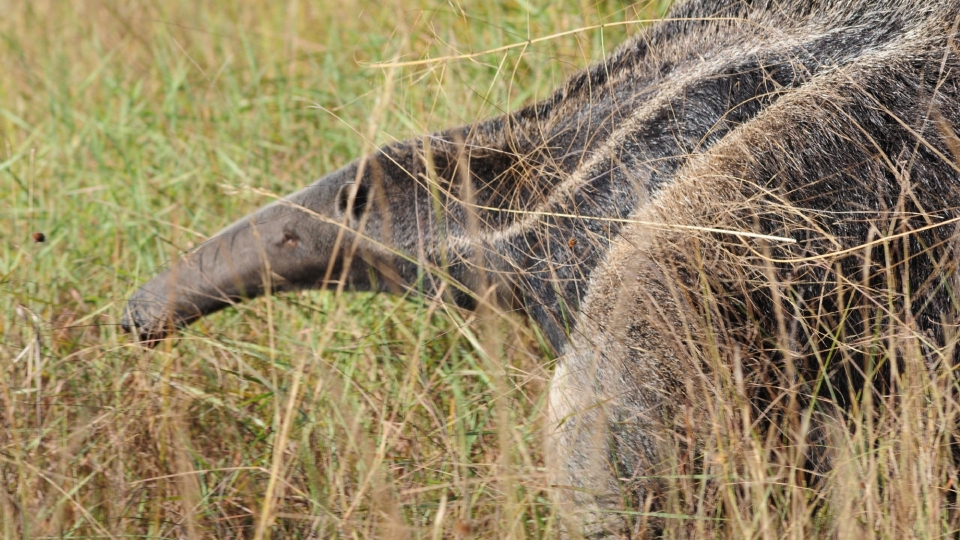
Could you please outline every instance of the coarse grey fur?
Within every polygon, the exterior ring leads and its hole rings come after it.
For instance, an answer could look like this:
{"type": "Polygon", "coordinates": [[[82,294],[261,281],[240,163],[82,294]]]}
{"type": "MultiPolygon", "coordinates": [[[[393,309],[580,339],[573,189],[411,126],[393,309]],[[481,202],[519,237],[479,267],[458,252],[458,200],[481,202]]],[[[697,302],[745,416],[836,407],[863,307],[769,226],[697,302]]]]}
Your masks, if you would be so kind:
{"type": "MultiPolygon", "coordinates": [[[[387,147],[234,224],[147,283],[130,300],[123,324],[149,342],[165,336],[171,328],[266,290],[338,286],[389,291],[412,287],[427,294],[444,293],[465,308],[492,301],[521,308],[540,325],[560,356],[550,395],[551,452],[558,498],[581,514],[579,528],[591,536],[622,534],[633,526],[613,510],[656,506],[667,448],[678,417],[698,409],[706,373],[736,365],[751,403],[774,424],[778,417],[770,387],[792,388],[798,399],[840,408],[868,382],[855,368],[868,356],[857,349],[877,323],[926,336],[924,353],[935,363],[954,338],[955,219],[960,217],[960,175],[953,153],[960,145],[954,134],[960,123],[959,61],[953,41],[960,0],[773,0],[729,3],[693,0],[675,5],[666,21],[650,26],[601,63],[572,78],[551,97],[512,114],[387,147]],[[818,352],[839,334],[848,348],[836,364],[825,365],[818,352]],[[804,385],[824,374],[832,396],[804,385]],[[789,239],[763,238],[723,231],[738,231],[789,239]]],[[[803,435],[814,443],[806,458],[815,472],[830,469],[830,455],[818,448],[816,426],[803,435]]],[[[696,449],[700,436],[693,432],[683,444],[696,449]]]]}

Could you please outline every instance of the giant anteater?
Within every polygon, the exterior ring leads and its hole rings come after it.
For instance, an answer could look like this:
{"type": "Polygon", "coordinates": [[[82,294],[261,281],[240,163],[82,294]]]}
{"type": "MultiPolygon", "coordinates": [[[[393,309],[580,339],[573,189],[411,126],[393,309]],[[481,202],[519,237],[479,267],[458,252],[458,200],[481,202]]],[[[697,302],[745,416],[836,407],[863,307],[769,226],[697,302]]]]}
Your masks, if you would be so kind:
{"type": "Polygon", "coordinates": [[[812,486],[831,468],[828,421],[856,404],[865,389],[892,391],[903,354],[919,354],[931,371],[955,363],[957,224],[960,220],[960,58],[955,42],[960,0],[691,0],[675,5],[664,21],[651,25],[597,65],[573,77],[548,98],[508,115],[387,146],[234,224],[176,262],[140,289],[129,302],[123,325],[147,343],[162,338],[172,328],[264,291],[268,276],[270,291],[338,286],[389,291],[412,288],[432,294],[445,283],[451,301],[468,308],[487,302],[519,307],[540,326],[560,357],[550,392],[551,451],[558,499],[581,513],[579,529],[591,535],[616,534],[631,524],[612,509],[657,507],[668,448],[684,447],[699,456],[707,433],[682,421],[701,410],[719,380],[729,376],[750,405],[739,414],[763,433],[802,445],[798,466],[812,486]]]}

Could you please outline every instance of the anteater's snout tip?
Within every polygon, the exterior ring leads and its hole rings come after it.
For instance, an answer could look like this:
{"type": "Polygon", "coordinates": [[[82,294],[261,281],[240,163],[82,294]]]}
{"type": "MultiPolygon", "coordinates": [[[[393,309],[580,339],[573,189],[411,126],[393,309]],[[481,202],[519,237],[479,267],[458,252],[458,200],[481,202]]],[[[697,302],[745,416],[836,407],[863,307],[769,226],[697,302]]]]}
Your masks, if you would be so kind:
{"type": "Polygon", "coordinates": [[[152,348],[169,334],[170,318],[163,315],[167,311],[156,302],[148,302],[141,300],[135,296],[126,303],[120,325],[124,332],[135,335],[142,346],[152,348]]]}

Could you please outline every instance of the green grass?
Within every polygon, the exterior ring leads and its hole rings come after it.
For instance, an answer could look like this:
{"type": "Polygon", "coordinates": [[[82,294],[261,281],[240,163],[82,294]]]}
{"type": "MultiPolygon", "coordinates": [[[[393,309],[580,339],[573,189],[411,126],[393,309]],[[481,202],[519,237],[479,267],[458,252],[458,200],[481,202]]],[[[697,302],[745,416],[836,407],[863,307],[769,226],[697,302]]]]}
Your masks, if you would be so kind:
{"type": "Polygon", "coordinates": [[[287,194],[382,143],[489,117],[545,96],[570,73],[607,53],[637,25],[591,30],[497,53],[412,67],[381,69],[370,64],[393,59],[433,58],[485,50],[582,27],[649,16],[667,4],[640,7],[614,2],[508,2],[467,5],[428,0],[357,6],[349,2],[249,2],[0,0],[0,413],[0,538],[360,538],[551,537],[557,530],[556,512],[548,502],[541,451],[543,398],[551,359],[536,329],[519,320],[480,320],[436,302],[380,296],[311,292],[258,300],[205,319],[157,350],[141,349],[117,327],[124,301],[156,268],[267,201],[257,190],[287,194]]]}

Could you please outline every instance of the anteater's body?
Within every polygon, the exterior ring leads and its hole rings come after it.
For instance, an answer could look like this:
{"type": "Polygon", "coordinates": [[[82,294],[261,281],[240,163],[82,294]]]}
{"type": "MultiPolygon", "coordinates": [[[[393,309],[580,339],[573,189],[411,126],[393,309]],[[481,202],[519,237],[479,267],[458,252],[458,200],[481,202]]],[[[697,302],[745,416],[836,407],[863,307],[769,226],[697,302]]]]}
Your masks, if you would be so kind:
{"type": "MultiPolygon", "coordinates": [[[[515,304],[539,324],[560,356],[550,398],[557,493],[588,515],[590,533],[620,529],[624,522],[599,511],[655,500],[665,456],[676,418],[699,408],[712,374],[736,366],[740,387],[770,426],[780,421],[777,404],[819,402],[801,436],[816,448],[803,454],[815,472],[830,469],[830,453],[818,448],[817,415],[843,409],[872,376],[866,344],[876,333],[922,336],[920,348],[931,364],[953,361],[950,325],[955,317],[955,219],[960,219],[960,170],[954,156],[960,119],[960,59],[953,41],[960,0],[774,0],[730,3],[694,0],[676,5],[665,21],[652,25],[601,63],[573,78],[548,99],[501,118],[386,147],[222,232],[143,287],[131,301],[125,325],[139,327],[142,339],[161,338],[167,329],[263,291],[268,280],[272,290],[343,285],[386,290],[414,286],[430,295],[443,287],[466,308],[481,303],[515,304]],[[776,388],[792,396],[778,400],[776,388]]],[[[697,448],[699,435],[687,431],[686,446],[697,448]]]]}

